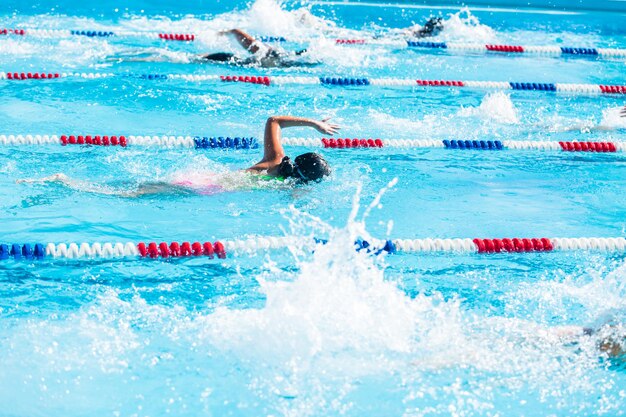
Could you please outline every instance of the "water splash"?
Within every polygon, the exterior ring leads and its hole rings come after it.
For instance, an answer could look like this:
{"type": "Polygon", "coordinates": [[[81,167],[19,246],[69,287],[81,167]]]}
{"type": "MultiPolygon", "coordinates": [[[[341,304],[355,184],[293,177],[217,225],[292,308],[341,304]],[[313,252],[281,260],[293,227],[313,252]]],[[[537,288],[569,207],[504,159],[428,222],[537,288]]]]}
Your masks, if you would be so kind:
{"type": "Polygon", "coordinates": [[[450,117],[444,114],[426,114],[420,119],[416,117],[410,118],[399,117],[392,114],[374,109],[368,110],[368,120],[381,131],[400,132],[406,133],[408,138],[414,138],[417,133],[426,132],[430,134],[441,134],[446,132],[446,126],[449,126],[450,117]]]}
{"type": "Polygon", "coordinates": [[[621,107],[613,107],[607,108],[602,110],[602,118],[597,127],[601,130],[607,130],[626,129],[626,117],[621,116],[621,112],[625,108],[620,106],[621,107]]]}
{"type": "Polygon", "coordinates": [[[551,132],[578,132],[586,134],[594,132],[609,132],[622,129],[626,129],[626,118],[621,116],[622,107],[611,107],[600,110],[602,114],[598,123],[598,117],[592,114],[585,117],[571,117],[555,114],[550,114],[540,119],[547,119],[547,121],[538,122],[537,125],[551,132]]]}
{"type": "Polygon", "coordinates": [[[459,110],[458,115],[464,117],[478,117],[487,121],[492,121],[505,124],[515,124],[519,123],[519,117],[518,112],[513,103],[510,97],[510,95],[502,92],[489,93],[482,99],[481,104],[477,107],[464,107],[459,110]]]}
{"type": "MultiPolygon", "coordinates": [[[[236,305],[218,297],[193,310],[155,298],[139,282],[129,291],[103,288],[82,309],[52,317],[18,321],[0,329],[0,364],[2,368],[0,400],[32,397],[33,401],[13,401],[9,411],[25,414],[43,403],[56,410],[71,400],[79,409],[85,397],[93,409],[124,414],[138,410],[158,415],[159,407],[179,406],[192,411],[210,410],[224,412],[239,410],[284,416],[341,414],[354,415],[378,415],[392,406],[409,415],[450,415],[469,415],[502,407],[519,407],[527,402],[530,407],[553,412],[597,413],[597,398],[602,397],[603,410],[613,413],[625,406],[619,392],[620,374],[607,372],[600,361],[594,337],[581,337],[580,328],[552,327],[542,318],[523,319],[495,316],[472,310],[461,298],[445,298],[437,292],[410,297],[400,289],[398,280],[419,279],[408,274],[399,277],[386,265],[392,259],[353,249],[356,237],[370,238],[366,225],[368,213],[379,208],[385,189],[362,209],[358,187],[346,227],[334,228],[313,215],[292,208],[287,214],[291,231],[303,236],[325,234],[329,243],[317,247],[314,253],[293,247],[295,267],[282,268],[268,257],[263,272],[256,275],[257,287],[247,290],[261,294],[265,302],[256,308],[236,305]],[[386,401],[372,401],[373,395],[386,397],[386,401]]],[[[588,279],[572,280],[568,288],[547,283],[538,291],[523,292],[529,304],[553,314],[544,301],[548,292],[554,300],[583,294],[594,302],[585,303],[590,319],[607,293],[614,294],[612,306],[623,307],[624,285],[620,283],[624,273],[623,265],[610,273],[611,280],[591,280],[595,287],[587,287],[588,279]]],[[[504,296],[511,306],[520,294],[513,292],[504,296]]]]}
{"type": "Polygon", "coordinates": [[[444,22],[444,29],[441,33],[440,37],[444,40],[449,41],[483,42],[490,43],[497,41],[497,33],[490,27],[481,23],[477,17],[473,15],[468,7],[464,7],[458,12],[450,15],[444,22]]]}
{"type": "MultiPolygon", "coordinates": [[[[281,36],[291,39],[305,39],[321,33],[336,33],[337,27],[334,22],[315,16],[305,7],[288,10],[284,8],[282,2],[274,0],[255,0],[248,9],[241,11],[234,11],[215,16],[208,20],[200,20],[196,18],[187,18],[177,21],[164,20],[163,30],[177,29],[190,31],[196,33],[207,33],[201,40],[209,44],[220,39],[206,32],[235,28],[241,28],[255,34],[281,36]]],[[[155,23],[150,19],[138,18],[128,23],[134,28],[139,21],[139,26],[148,28],[155,23]]],[[[156,30],[153,26],[150,30],[156,30]]]]}
{"type": "Polygon", "coordinates": [[[374,68],[392,67],[398,63],[398,57],[392,55],[383,47],[370,46],[366,48],[362,48],[350,46],[338,45],[333,38],[320,37],[311,41],[308,46],[306,56],[311,62],[322,62],[327,65],[335,67],[374,68]]]}
{"type": "Polygon", "coordinates": [[[16,40],[9,38],[0,43],[0,53],[8,57],[12,60],[21,60],[25,58],[32,58],[39,59],[43,56],[46,60],[55,64],[61,64],[66,67],[75,67],[91,63],[102,60],[113,53],[117,49],[106,41],[86,38],[82,39],[62,39],[43,42],[29,39],[27,40],[20,39],[16,40]]]}
{"type": "Polygon", "coordinates": [[[616,318],[622,321],[626,319],[626,285],[623,280],[626,270],[626,265],[619,264],[611,268],[599,266],[583,274],[566,275],[557,273],[539,282],[528,284],[521,284],[518,290],[509,294],[510,298],[507,302],[509,312],[518,315],[528,315],[530,310],[536,311],[541,316],[533,316],[534,320],[546,322],[553,317],[560,317],[586,321],[594,324],[598,318],[605,317],[607,311],[612,311],[617,314],[616,318]],[[570,318],[571,311],[576,311],[576,315],[570,318]],[[537,303],[541,304],[542,309],[536,309],[537,303]]]}
{"type": "MultiPolygon", "coordinates": [[[[446,138],[462,136],[469,138],[484,138],[486,134],[499,136],[503,135],[506,125],[518,125],[520,121],[519,113],[508,94],[499,92],[486,95],[478,106],[461,107],[459,110],[431,112],[420,117],[401,117],[374,109],[369,109],[367,122],[372,124],[379,131],[399,132],[399,138],[446,138]],[[477,126],[476,118],[483,122],[477,126]]],[[[361,128],[357,121],[357,128],[361,128]]]]}
{"type": "Polygon", "coordinates": [[[274,0],[256,0],[244,15],[244,17],[249,28],[266,34],[296,38],[316,34],[336,28],[335,23],[313,15],[307,8],[301,8],[290,11],[284,10],[281,2],[274,0]]]}

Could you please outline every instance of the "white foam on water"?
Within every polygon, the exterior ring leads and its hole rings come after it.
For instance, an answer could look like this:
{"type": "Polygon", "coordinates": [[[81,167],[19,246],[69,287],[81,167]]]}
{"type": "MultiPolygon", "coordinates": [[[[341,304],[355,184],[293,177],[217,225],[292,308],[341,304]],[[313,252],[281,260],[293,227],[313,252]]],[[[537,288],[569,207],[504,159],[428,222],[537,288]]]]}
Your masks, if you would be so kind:
{"type": "Polygon", "coordinates": [[[368,124],[364,126],[358,121],[353,122],[355,128],[367,131],[378,131],[381,138],[420,139],[438,138],[445,139],[457,137],[484,139],[485,135],[493,135],[499,137],[506,136],[506,132],[520,124],[520,115],[509,95],[500,92],[487,94],[478,106],[462,107],[455,111],[431,113],[414,117],[401,117],[374,109],[368,111],[368,119],[362,122],[368,124]],[[476,119],[482,122],[477,126],[476,119]]]}
{"type": "MultiPolygon", "coordinates": [[[[334,230],[326,226],[326,232],[331,231],[330,243],[318,247],[311,258],[299,263],[299,272],[294,275],[287,274],[279,282],[269,274],[259,278],[261,290],[267,297],[264,309],[235,311],[220,309],[206,318],[203,327],[210,338],[231,349],[242,349],[241,354],[261,355],[264,360],[282,361],[285,357],[296,355],[311,358],[324,351],[338,352],[357,348],[361,351],[377,353],[388,350],[400,352],[409,352],[414,336],[414,315],[420,303],[414,303],[401,292],[394,283],[385,280],[383,271],[378,265],[378,260],[365,252],[357,252],[352,247],[357,236],[364,236],[363,223],[353,218],[346,229],[334,230]],[[248,348],[250,341],[257,347],[252,353],[248,348]],[[278,348],[283,355],[273,355],[278,348]]],[[[307,218],[308,222],[323,226],[321,219],[307,218]]],[[[306,220],[302,214],[300,220],[306,220]]]]}
{"type": "Polygon", "coordinates": [[[368,118],[366,122],[370,125],[376,126],[376,131],[383,132],[404,132],[411,138],[421,138],[419,134],[427,132],[430,134],[434,132],[439,133],[445,132],[449,123],[449,118],[444,115],[438,114],[425,114],[422,119],[416,118],[407,118],[399,117],[371,108],[368,112],[368,118]]]}
{"type": "Polygon", "coordinates": [[[481,104],[477,107],[463,107],[459,110],[458,115],[464,117],[478,117],[486,121],[490,121],[505,124],[519,124],[519,117],[518,112],[513,103],[510,97],[510,95],[503,92],[496,92],[488,94],[482,99],[481,104]]]}
{"type": "Polygon", "coordinates": [[[521,283],[518,290],[509,294],[510,298],[506,301],[511,312],[527,314],[525,310],[532,309],[537,302],[543,307],[538,311],[543,315],[532,319],[543,321],[555,316],[569,319],[569,311],[576,310],[576,318],[592,323],[599,317],[603,317],[607,311],[614,311],[622,321],[626,319],[626,283],[623,278],[626,273],[626,265],[620,264],[613,269],[601,268],[589,270],[587,274],[581,275],[574,275],[556,274],[539,282],[531,283],[521,283]]]}
{"type": "Polygon", "coordinates": [[[497,33],[490,27],[481,23],[477,17],[473,15],[468,7],[464,7],[458,12],[450,15],[443,21],[444,29],[438,37],[444,40],[449,41],[481,42],[490,43],[497,41],[497,33]]]}
{"type": "Polygon", "coordinates": [[[391,67],[398,63],[398,58],[388,52],[385,48],[381,47],[368,46],[367,48],[356,47],[336,44],[335,38],[332,39],[321,37],[310,42],[303,57],[312,62],[322,62],[333,67],[351,67],[358,71],[362,68],[376,68],[391,67]]]}
{"type": "Polygon", "coordinates": [[[194,33],[205,34],[208,38],[202,38],[203,41],[211,42],[211,38],[220,30],[236,28],[241,28],[255,34],[278,36],[283,36],[289,39],[299,39],[328,31],[334,32],[337,26],[334,22],[312,15],[308,9],[304,7],[293,10],[285,10],[281,2],[274,0],[256,0],[250,4],[248,9],[229,12],[215,16],[200,17],[192,16],[174,20],[165,17],[159,18],[140,16],[132,16],[127,20],[119,22],[126,30],[157,31],[169,33],[194,33]]]}
{"type": "Polygon", "coordinates": [[[611,130],[620,129],[626,129],[626,117],[621,116],[621,112],[623,111],[624,107],[620,106],[621,107],[612,107],[602,110],[602,118],[598,126],[599,129],[611,130]]]}
{"type": "Polygon", "coordinates": [[[46,63],[51,62],[56,65],[60,64],[64,67],[76,67],[82,65],[88,65],[102,60],[113,53],[116,48],[104,40],[87,38],[75,37],[77,38],[48,40],[39,42],[33,39],[25,40],[4,39],[0,44],[0,51],[7,59],[13,59],[34,58],[38,60],[44,58],[46,63]]]}
{"type": "Polygon", "coordinates": [[[596,120],[591,116],[585,119],[579,118],[571,118],[555,114],[549,114],[536,123],[540,130],[544,129],[552,133],[576,131],[583,133],[590,133],[597,125],[596,120]]]}
{"type": "Polygon", "coordinates": [[[609,132],[619,130],[626,129],[626,118],[621,116],[621,112],[623,108],[618,106],[602,109],[602,114],[599,119],[591,113],[586,118],[576,117],[569,117],[556,114],[549,114],[541,118],[542,121],[537,123],[536,125],[551,132],[578,132],[587,134],[594,132],[609,132]]]}
{"type": "Polygon", "coordinates": [[[0,53],[4,55],[9,55],[19,57],[26,57],[34,55],[38,52],[38,46],[31,42],[26,41],[19,39],[8,38],[4,39],[0,43],[0,53]]]}
{"type": "MultiPolygon", "coordinates": [[[[332,229],[319,219],[306,215],[296,215],[292,222],[297,230],[306,230],[303,221],[331,234],[329,242],[317,248],[311,257],[300,256],[297,272],[290,273],[269,267],[267,272],[259,277],[260,290],[266,297],[266,304],[260,309],[235,310],[221,306],[210,314],[199,317],[192,325],[196,343],[205,343],[240,359],[252,373],[258,389],[288,398],[291,413],[317,414],[321,411],[308,409],[313,401],[330,396],[340,402],[358,380],[383,374],[400,375],[410,388],[406,398],[422,398],[434,395],[428,383],[430,372],[469,368],[486,381],[474,395],[487,403],[463,404],[464,409],[477,411],[497,401],[492,388],[505,378],[510,380],[512,390],[517,386],[529,386],[555,399],[568,399],[565,390],[610,390],[605,387],[595,388],[594,373],[598,355],[593,341],[586,340],[580,343],[577,350],[565,345],[559,334],[563,329],[553,329],[544,324],[500,317],[487,317],[464,311],[460,299],[444,300],[440,295],[409,297],[398,289],[395,282],[386,278],[384,260],[352,249],[356,237],[368,237],[363,219],[357,219],[358,198],[346,228],[332,229]]],[[[453,394],[454,402],[467,393],[461,389],[453,394]]],[[[365,212],[379,204],[376,198],[365,212]]],[[[339,411],[332,406],[326,410],[339,411]]]]}
{"type": "Polygon", "coordinates": [[[234,103],[238,105],[243,105],[242,100],[235,96],[213,92],[209,94],[202,94],[198,95],[194,94],[189,94],[188,96],[189,100],[198,103],[202,105],[202,112],[213,113],[217,114],[221,110],[227,105],[226,103],[234,103]]]}
{"type": "Polygon", "coordinates": [[[105,40],[79,37],[79,39],[61,39],[56,46],[52,46],[49,53],[53,59],[67,67],[74,67],[87,64],[94,62],[100,62],[113,54],[117,47],[115,47],[105,40]],[[57,58],[52,57],[56,54],[57,58]]]}
{"type": "Polygon", "coordinates": [[[281,2],[273,0],[256,0],[244,15],[250,28],[262,33],[287,37],[300,37],[304,35],[316,34],[327,29],[331,29],[335,27],[334,23],[313,15],[307,9],[302,8],[292,11],[288,11],[282,8],[281,2]]]}

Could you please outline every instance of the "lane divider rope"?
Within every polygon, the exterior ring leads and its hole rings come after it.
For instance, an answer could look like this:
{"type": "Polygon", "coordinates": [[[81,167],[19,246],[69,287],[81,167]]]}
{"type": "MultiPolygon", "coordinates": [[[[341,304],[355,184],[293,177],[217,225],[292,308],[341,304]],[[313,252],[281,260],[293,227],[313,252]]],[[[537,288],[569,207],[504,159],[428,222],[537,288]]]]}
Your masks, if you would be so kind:
{"type": "Polygon", "coordinates": [[[455,52],[487,53],[492,52],[515,54],[537,55],[558,57],[579,56],[597,58],[621,58],[626,57],[626,49],[622,48],[609,48],[561,46],[551,45],[546,46],[528,45],[488,44],[453,42],[438,42],[418,40],[411,40],[357,39],[336,39],[336,44],[341,45],[376,45],[400,47],[404,47],[420,51],[427,50],[443,50],[455,52]]]}
{"type": "MultiPolygon", "coordinates": [[[[626,141],[619,142],[537,141],[495,140],[460,140],[408,139],[336,138],[321,138],[285,137],[282,141],[285,146],[315,147],[333,149],[396,148],[439,148],[451,150],[517,151],[552,151],[606,153],[626,152],[626,141]]],[[[259,149],[259,141],[253,137],[218,137],[180,136],[88,135],[8,135],[0,134],[0,145],[12,146],[27,145],[56,145],[69,146],[73,145],[92,146],[111,146],[126,147],[133,146],[208,149],[259,149]]]]}
{"type": "MultiPolygon", "coordinates": [[[[43,29],[29,29],[7,28],[0,28],[0,35],[31,36],[42,38],[66,38],[76,36],[83,36],[93,38],[124,37],[129,37],[153,39],[159,39],[169,41],[180,41],[191,42],[197,40],[198,34],[188,33],[135,31],[122,30],[118,31],[92,30],[43,29]]],[[[286,42],[287,40],[281,36],[259,36],[256,38],[263,42],[286,42]]]]}
{"type": "Polygon", "coordinates": [[[485,90],[515,90],[553,92],[590,95],[609,94],[621,95],[626,93],[626,84],[613,85],[595,84],[524,82],[439,80],[428,80],[408,78],[367,78],[345,77],[270,76],[234,76],[194,74],[125,74],[103,73],[70,73],[0,72],[0,80],[22,81],[27,80],[42,80],[68,78],[89,79],[112,78],[110,77],[137,78],[151,80],[182,80],[194,82],[210,82],[243,83],[269,86],[274,85],[311,85],[357,87],[379,86],[386,87],[429,87],[462,88],[485,90]]]}
{"type": "Polygon", "coordinates": [[[67,38],[75,36],[83,36],[93,38],[124,37],[135,37],[151,39],[159,39],[171,41],[193,41],[197,38],[195,34],[187,33],[169,33],[155,32],[133,31],[121,31],[85,30],[51,29],[28,29],[0,28],[0,35],[32,36],[42,38],[67,38]]]}
{"type": "MultiPolygon", "coordinates": [[[[52,243],[0,244],[0,260],[12,259],[25,260],[52,258],[83,259],[88,258],[157,258],[202,257],[224,259],[230,254],[237,256],[253,255],[259,252],[297,246],[302,247],[313,247],[318,244],[326,244],[325,240],[285,236],[283,237],[254,237],[238,240],[182,242],[96,243],[52,243]]],[[[378,253],[394,253],[398,252],[415,253],[444,252],[462,254],[476,253],[481,254],[510,253],[592,251],[615,252],[622,253],[626,252],[626,239],[622,237],[558,238],[547,238],[504,238],[500,239],[484,238],[447,239],[431,238],[421,239],[359,240],[355,241],[355,249],[378,253]]]]}
{"type": "Polygon", "coordinates": [[[212,137],[190,136],[158,136],[110,135],[20,135],[0,135],[0,145],[57,145],[68,146],[72,145],[95,146],[113,146],[124,147],[133,146],[176,147],[203,149],[257,149],[259,145],[258,140],[253,137],[212,137]]]}

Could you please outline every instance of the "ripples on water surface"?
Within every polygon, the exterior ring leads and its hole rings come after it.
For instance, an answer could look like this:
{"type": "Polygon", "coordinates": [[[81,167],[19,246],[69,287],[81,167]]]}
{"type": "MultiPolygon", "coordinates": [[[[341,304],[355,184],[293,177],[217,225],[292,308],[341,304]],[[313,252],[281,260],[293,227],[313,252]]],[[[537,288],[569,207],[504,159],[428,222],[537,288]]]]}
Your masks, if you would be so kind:
{"type": "MultiPolygon", "coordinates": [[[[622,363],[608,361],[597,352],[594,337],[564,344],[555,334],[554,326],[626,322],[623,257],[595,253],[474,256],[400,255],[376,258],[349,248],[355,236],[395,237],[620,236],[625,232],[624,156],[513,152],[496,153],[385,149],[324,152],[335,172],[325,183],[302,188],[268,187],[204,196],[189,195],[129,199],[77,191],[56,185],[16,184],[14,180],[63,173],[101,188],[131,189],[146,182],[243,168],[260,158],[252,151],[204,152],[188,150],[34,147],[0,148],[0,200],[3,242],[159,241],[212,240],[289,233],[332,237],[328,245],[314,252],[280,252],[219,260],[2,262],[0,268],[0,400],[3,415],[241,415],[245,416],[622,415],[626,402],[626,374],[622,363]],[[398,180],[365,220],[362,216],[367,206],[394,177],[398,180]],[[362,201],[357,216],[350,218],[356,194],[362,201]]],[[[248,74],[287,74],[624,84],[624,60],[419,52],[382,46],[336,46],[335,38],[357,38],[372,34],[398,38],[397,28],[423,22],[428,15],[441,13],[447,25],[439,41],[615,47],[626,46],[620,13],[524,14],[463,10],[287,3],[259,0],[251,4],[135,3],[126,9],[107,1],[94,5],[66,0],[54,7],[10,1],[0,15],[0,27],[159,31],[171,33],[204,33],[196,43],[164,43],[142,39],[48,39],[7,37],[0,40],[1,71],[248,74]],[[307,59],[324,64],[300,69],[239,69],[187,63],[193,53],[223,50],[213,31],[233,27],[295,40],[284,47],[296,49],[311,42],[307,59]],[[146,50],[173,63],[127,63],[114,58],[146,50]]],[[[279,113],[335,118],[346,137],[518,140],[624,140],[625,119],[618,117],[623,102],[613,97],[570,97],[528,92],[487,92],[438,89],[279,87],[113,78],[105,80],[1,83],[0,125],[4,134],[112,134],[234,136],[261,136],[264,118],[279,113]]],[[[293,129],[288,136],[318,137],[314,131],[293,129]]]]}

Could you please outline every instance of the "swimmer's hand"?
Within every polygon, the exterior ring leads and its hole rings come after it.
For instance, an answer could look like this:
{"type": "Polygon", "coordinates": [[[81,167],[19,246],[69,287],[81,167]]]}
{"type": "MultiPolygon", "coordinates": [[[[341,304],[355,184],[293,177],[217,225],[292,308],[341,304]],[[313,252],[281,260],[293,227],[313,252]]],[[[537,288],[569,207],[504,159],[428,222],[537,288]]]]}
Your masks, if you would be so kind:
{"type": "Polygon", "coordinates": [[[338,125],[332,123],[328,123],[329,119],[331,118],[327,118],[320,121],[315,122],[315,123],[314,127],[321,133],[330,134],[334,134],[338,132],[340,128],[338,125]]]}

